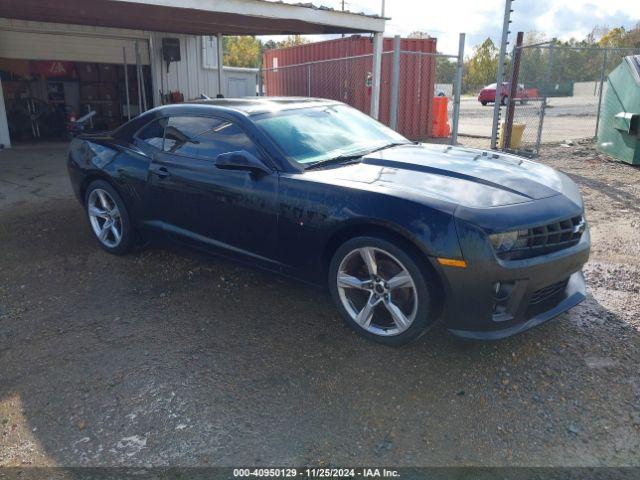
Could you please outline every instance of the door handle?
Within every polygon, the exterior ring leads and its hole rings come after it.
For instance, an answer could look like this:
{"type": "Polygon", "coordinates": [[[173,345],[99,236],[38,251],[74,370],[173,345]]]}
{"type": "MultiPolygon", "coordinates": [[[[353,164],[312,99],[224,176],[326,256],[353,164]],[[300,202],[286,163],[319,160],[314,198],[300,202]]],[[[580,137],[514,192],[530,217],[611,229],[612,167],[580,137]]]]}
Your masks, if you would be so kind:
{"type": "Polygon", "coordinates": [[[153,167],[150,172],[156,175],[160,178],[162,179],[166,178],[170,176],[170,173],[166,167],[153,167]]]}

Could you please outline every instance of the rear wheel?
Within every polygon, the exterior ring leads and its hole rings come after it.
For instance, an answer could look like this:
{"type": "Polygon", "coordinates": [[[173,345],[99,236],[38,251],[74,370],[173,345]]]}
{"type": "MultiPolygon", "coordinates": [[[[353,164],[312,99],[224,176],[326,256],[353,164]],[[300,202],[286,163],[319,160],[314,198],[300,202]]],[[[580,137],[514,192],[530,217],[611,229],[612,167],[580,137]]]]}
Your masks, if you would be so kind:
{"type": "Polygon", "coordinates": [[[374,237],[358,237],[344,243],[335,253],[330,266],[329,279],[331,294],[338,309],[346,323],[359,334],[369,339],[388,345],[399,345],[407,343],[420,337],[435,320],[434,296],[435,290],[433,284],[420,268],[411,253],[390,241],[374,237]]]}
{"type": "Polygon", "coordinates": [[[487,104],[487,102],[485,101],[481,101],[481,105],[484,106],[488,105],[487,104]]]}
{"type": "Polygon", "coordinates": [[[134,237],[130,218],[126,206],[117,191],[107,182],[99,180],[91,183],[87,189],[85,197],[85,204],[89,223],[96,238],[101,247],[109,253],[118,254],[123,254],[130,250],[134,242],[134,237]]]}

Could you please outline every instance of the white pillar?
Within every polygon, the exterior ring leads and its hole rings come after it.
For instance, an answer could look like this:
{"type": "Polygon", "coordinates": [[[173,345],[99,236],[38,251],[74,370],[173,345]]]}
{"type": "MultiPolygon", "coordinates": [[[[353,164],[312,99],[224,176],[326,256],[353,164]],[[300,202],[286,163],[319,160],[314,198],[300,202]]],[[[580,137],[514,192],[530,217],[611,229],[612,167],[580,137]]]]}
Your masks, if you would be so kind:
{"type": "Polygon", "coordinates": [[[218,32],[217,37],[218,75],[218,96],[226,96],[226,89],[224,83],[223,60],[223,35],[218,32]]]}
{"type": "Polygon", "coordinates": [[[395,35],[393,42],[393,53],[392,68],[391,89],[390,110],[389,114],[390,116],[389,127],[397,131],[398,98],[399,96],[399,83],[400,63],[401,35],[395,35]]]}
{"type": "Polygon", "coordinates": [[[381,64],[383,45],[383,32],[378,32],[374,34],[373,43],[373,51],[372,86],[371,100],[370,115],[375,119],[379,119],[379,112],[381,77],[381,64]]]}
{"type": "Polygon", "coordinates": [[[7,120],[6,111],[4,100],[1,79],[0,81],[0,144],[3,144],[5,148],[9,148],[11,146],[7,120]]]}

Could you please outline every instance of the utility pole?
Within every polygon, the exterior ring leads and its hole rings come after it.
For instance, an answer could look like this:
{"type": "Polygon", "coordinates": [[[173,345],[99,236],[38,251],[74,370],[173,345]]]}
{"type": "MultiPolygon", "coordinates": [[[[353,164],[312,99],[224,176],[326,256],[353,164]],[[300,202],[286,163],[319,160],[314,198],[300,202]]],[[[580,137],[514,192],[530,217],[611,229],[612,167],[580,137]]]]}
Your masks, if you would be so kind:
{"type": "Polygon", "coordinates": [[[491,148],[496,149],[498,127],[499,129],[500,109],[500,105],[501,101],[500,96],[503,81],[506,55],[509,32],[509,26],[511,22],[512,4],[514,0],[505,0],[505,8],[504,12],[502,33],[499,56],[497,68],[496,87],[496,95],[494,105],[492,130],[491,139],[491,148]]]}

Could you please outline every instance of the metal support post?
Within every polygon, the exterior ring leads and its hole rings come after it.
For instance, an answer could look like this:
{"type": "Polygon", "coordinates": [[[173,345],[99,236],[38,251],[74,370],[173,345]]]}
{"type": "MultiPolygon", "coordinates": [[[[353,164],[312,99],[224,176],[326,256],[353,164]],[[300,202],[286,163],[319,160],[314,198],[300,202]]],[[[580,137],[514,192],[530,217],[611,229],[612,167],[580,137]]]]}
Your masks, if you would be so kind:
{"type": "Polygon", "coordinates": [[[607,50],[605,50],[603,54],[603,61],[600,78],[599,85],[599,94],[597,111],[596,120],[595,133],[594,137],[597,138],[599,129],[599,125],[601,109],[603,93],[603,87],[605,78],[605,74],[607,61],[607,50]]]}
{"type": "Polygon", "coordinates": [[[373,41],[373,54],[372,83],[372,87],[370,111],[370,115],[375,119],[379,119],[379,105],[381,85],[381,63],[383,44],[383,32],[378,32],[374,34],[373,41]]]}
{"type": "MultiPolygon", "coordinates": [[[[517,93],[519,76],[520,62],[522,54],[522,47],[524,36],[524,32],[518,32],[516,44],[512,60],[512,66],[510,79],[509,92],[507,111],[507,115],[504,132],[503,150],[508,151],[510,147],[515,109],[515,105],[517,93]]],[[[498,96],[498,90],[496,90],[496,103],[498,96]]]]}
{"type": "Polygon", "coordinates": [[[464,53],[465,42],[466,36],[464,32],[459,35],[459,46],[457,62],[455,75],[453,116],[452,125],[451,144],[454,145],[457,143],[457,139],[459,124],[462,77],[463,73],[464,53]]]}
{"type": "Polygon", "coordinates": [[[145,80],[144,75],[144,68],[142,64],[141,56],[138,52],[139,57],[139,61],[138,62],[139,66],[139,70],[140,82],[142,93],[142,99],[143,111],[146,111],[148,108],[146,93],[147,93],[145,80]]]}
{"type": "Polygon", "coordinates": [[[391,84],[390,113],[390,120],[389,127],[395,130],[397,129],[398,106],[399,90],[400,62],[400,57],[401,39],[400,35],[395,35],[393,41],[393,60],[391,84]]]}
{"type": "Polygon", "coordinates": [[[496,96],[494,104],[493,121],[491,139],[491,148],[495,149],[496,145],[500,112],[500,107],[499,94],[503,82],[504,72],[504,66],[506,55],[507,43],[508,45],[509,26],[511,22],[510,17],[512,10],[512,0],[505,0],[505,7],[503,21],[501,44],[497,68],[496,85],[496,96]]]}
{"type": "Polygon", "coordinates": [[[553,65],[554,61],[554,44],[552,43],[549,48],[548,57],[548,62],[547,69],[545,75],[543,96],[546,101],[551,83],[553,65]]]}
{"type": "Polygon", "coordinates": [[[224,81],[223,62],[224,63],[223,55],[224,57],[223,40],[223,36],[220,32],[217,35],[217,45],[218,67],[217,75],[218,79],[218,98],[224,98],[225,94],[224,81]]]}
{"type": "Polygon", "coordinates": [[[159,66],[154,60],[155,45],[153,33],[149,33],[148,41],[149,49],[149,59],[148,57],[150,68],[150,85],[153,93],[149,99],[149,103],[151,107],[162,105],[162,92],[164,85],[162,77],[162,61],[159,66]]]}
{"type": "Polygon", "coordinates": [[[126,47],[123,47],[123,59],[124,73],[125,81],[126,103],[126,108],[127,120],[131,120],[130,101],[129,83],[128,74],[128,67],[127,62],[126,47]]]}
{"type": "Polygon", "coordinates": [[[137,40],[134,45],[135,58],[136,64],[136,71],[138,95],[138,114],[141,114],[143,112],[142,95],[141,73],[139,49],[137,40]]]}

